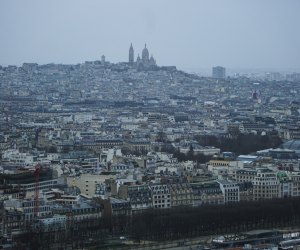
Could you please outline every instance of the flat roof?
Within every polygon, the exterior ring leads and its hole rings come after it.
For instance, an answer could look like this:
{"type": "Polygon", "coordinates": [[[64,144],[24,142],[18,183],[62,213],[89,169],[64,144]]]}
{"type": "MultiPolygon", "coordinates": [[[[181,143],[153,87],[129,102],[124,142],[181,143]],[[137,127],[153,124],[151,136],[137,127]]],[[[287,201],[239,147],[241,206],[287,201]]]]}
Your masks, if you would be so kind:
{"type": "Polygon", "coordinates": [[[276,230],[259,229],[258,230],[254,230],[246,232],[245,235],[250,235],[254,236],[252,235],[257,235],[266,233],[277,232],[276,230]]]}

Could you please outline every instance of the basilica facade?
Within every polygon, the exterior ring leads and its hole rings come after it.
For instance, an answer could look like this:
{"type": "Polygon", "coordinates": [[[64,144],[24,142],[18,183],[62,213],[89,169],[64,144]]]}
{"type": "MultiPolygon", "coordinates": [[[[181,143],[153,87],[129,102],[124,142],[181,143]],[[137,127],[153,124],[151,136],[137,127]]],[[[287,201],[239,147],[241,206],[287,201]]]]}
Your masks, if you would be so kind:
{"type": "Polygon", "coordinates": [[[156,62],[152,55],[149,58],[149,52],[146,46],[146,43],[144,48],[142,51],[142,57],[141,59],[139,53],[135,62],[134,57],[134,50],[132,45],[131,43],[129,50],[129,64],[136,68],[140,70],[145,70],[154,69],[157,67],[156,62]]]}

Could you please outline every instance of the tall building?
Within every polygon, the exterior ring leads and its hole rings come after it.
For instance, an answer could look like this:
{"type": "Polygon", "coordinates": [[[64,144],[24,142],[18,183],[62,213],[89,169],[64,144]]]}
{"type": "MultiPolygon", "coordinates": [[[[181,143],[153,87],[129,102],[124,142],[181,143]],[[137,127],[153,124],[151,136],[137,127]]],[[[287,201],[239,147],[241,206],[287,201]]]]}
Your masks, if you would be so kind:
{"type": "Polygon", "coordinates": [[[105,64],[105,56],[103,54],[101,57],[101,63],[104,64],[105,64]]]}
{"type": "Polygon", "coordinates": [[[133,43],[131,43],[129,51],[129,63],[132,64],[134,63],[134,50],[132,44],[133,43]]]}
{"type": "Polygon", "coordinates": [[[212,77],[214,78],[221,79],[225,79],[226,74],[226,70],[225,68],[220,66],[215,66],[217,67],[213,67],[212,70],[212,77]]]}

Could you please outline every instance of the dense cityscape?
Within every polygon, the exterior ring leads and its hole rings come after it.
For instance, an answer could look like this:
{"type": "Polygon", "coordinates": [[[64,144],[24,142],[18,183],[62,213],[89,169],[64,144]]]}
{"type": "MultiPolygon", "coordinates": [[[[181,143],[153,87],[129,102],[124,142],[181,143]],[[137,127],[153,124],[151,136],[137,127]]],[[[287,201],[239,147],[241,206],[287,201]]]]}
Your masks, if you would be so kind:
{"type": "MultiPolygon", "coordinates": [[[[261,74],[237,75],[227,76],[225,67],[218,66],[213,68],[211,78],[183,72],[174,66],[159,66],[145,44],[141,54],[137,56],[131,43],[127,62],[111,63],[103,55],[99,61],[88,61],[74,65],[25,63],[21,66],[0,66],[0,106],[1,110],[0,131],[1,160],[0,164],[1,204],[0,228],[3,248],[16,249],[81,249],[98,245],[107,239],[129,249],[142,241],[153,244],[158,238],[154,235],[143,235],[141,225],[127,225],[152,216],[174,213],[178,211],[190,211],[190,215],[211,206],[221,208],[225,213],[230,203],[237,209],[247,204],[268,204],[273,201],[288,200],[298,205],[296,198],[300,196],[300,115],[300,73],[283,74],[276,72],[261,74]],[[67,238],[72,236],[72,243],[68,242],[67,238]]],[[[271,228],[253,218],[254,226],[245,229],[271,228]]],[[[164,240],[180,239],[180,234],[174,229],[164,240]]],[[[293,216],[295,224],[299,222],[300,214],[297,210],[293,216]]],[[[213,235],[202,228],[204,235],[213,235]]],[[[289,238],[292,234],[286,233],[284,237],[289,238]]],[[[224,232],[234,233],[227,228],[224,232]]],[[[192,233],[188,236],[201,237],[192,233]]],[[[284,240],[282,233],[278,239],[284,240]]],[[[223,243],[224,239],[215,242],[223,243]]]]}

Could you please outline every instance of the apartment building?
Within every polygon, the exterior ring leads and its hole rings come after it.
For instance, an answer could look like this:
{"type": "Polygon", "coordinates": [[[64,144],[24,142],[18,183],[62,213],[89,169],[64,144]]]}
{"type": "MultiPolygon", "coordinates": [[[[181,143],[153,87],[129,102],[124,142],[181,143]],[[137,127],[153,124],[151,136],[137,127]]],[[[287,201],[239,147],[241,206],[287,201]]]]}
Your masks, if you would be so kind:
{"type": "MultiPolygon", "coordinates": [[[[171,206],[171,195],[170,186],[166,184],[151,184],[150,187],[152,196],[153,208],[170,208],[171,206]]],[[[175,196],[172,197],[176,199],[178,196],[173,195],[175,196]]]]}
{"type": "Polygon", "coordinates": [[[229,180],[218,180],[217,182],[219,183],[224,197],[224,203],[228,203],[239,202],[240,200],[239,186],[238,185],[236,182],[229,180]]]}
{"type": "Polygon", "coordinates": [[[265,168],[260,168],[262,169],[257,169],[257,173],[252,183],[253,183],[253,194],[254,200],[260,200],[278,198],[279,196],[279,181],[277,177],[277,173],[269,169],[265,168]]]}

